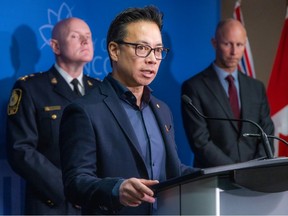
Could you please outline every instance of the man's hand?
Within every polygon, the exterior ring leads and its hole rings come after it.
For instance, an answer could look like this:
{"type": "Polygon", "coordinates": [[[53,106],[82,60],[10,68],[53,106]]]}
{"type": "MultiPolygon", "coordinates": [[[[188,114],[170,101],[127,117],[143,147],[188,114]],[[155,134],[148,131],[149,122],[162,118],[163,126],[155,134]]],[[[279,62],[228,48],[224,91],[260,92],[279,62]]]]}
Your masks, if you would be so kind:
{"type": "Polygon", "coordinates": [[[149,180],[143,179],[131,178],[126,180],[120,185],[119,194],[120,203],[125,206],[138,207],[142,202],[155,203],[154,192],[148,187],[159,183],[160,182],[156,180],[149,180]]]}

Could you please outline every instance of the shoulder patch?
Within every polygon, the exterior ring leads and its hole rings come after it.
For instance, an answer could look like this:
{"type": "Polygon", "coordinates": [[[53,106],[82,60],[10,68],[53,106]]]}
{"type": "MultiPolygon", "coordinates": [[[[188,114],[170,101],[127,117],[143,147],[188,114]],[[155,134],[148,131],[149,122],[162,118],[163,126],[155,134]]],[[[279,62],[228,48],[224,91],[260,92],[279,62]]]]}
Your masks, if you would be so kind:
{"type": "Polygon", "coordinates": [[[9,101],[7,113],[9,114],[7,115],[13,115],[17,113],[19,106],[22,96],[22,90],[20,89],[13,89],[12,94],[9,101]]]}

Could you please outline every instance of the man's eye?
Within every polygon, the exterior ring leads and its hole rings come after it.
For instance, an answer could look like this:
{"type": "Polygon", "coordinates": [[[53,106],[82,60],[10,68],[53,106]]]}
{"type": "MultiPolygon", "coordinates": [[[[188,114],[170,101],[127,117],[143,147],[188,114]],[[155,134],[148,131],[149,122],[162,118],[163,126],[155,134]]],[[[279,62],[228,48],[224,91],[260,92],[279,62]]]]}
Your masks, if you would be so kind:
{"type": "Polygon", "coordinates": [[[160,53],[164,50],[163,49],[162,47],[157,47],[159,48],[155,48],[155,51],[159,53],[160,53]]]}
{"type": "Polygon", "coordinates": [[[142,51],[143,50],[147,50],[147,47],[146,47],[142,45],[138,45],[137,48],[137,49],[142,51]]]}
{"type": "Polygon", "coordinates": [[[73,34],[70,36],[73,38],[79,38],[79,35],[73,34]]]}

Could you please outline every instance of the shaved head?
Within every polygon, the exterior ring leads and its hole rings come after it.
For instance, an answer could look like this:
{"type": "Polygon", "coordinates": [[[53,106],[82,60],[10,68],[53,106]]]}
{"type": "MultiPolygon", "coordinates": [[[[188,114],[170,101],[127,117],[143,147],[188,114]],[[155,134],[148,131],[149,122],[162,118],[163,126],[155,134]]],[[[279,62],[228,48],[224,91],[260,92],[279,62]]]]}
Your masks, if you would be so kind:
{"type": "Polygon", "coordinates": [[[74,22],[79,22],[84,24],[87,25],[84,21],[78,18],[74,17],[69,17],[71,18],[64,19],[58,22],[54,27],[52,31],[52,39],[54,39],[58,40],[62,37],[60,36],[66,33],[64,32],[67,32],[69,28],[71,23],[74,22]]]}
{"type": "Polygon", "coordinates": [[[247,36],[246,30],[245,29],[241,22],[237,20],[232,18],[230,18],[220,21],[218,25],[217,26],[215,34],[215,38],[218,39],[226,32],[231,29],[235,30],[236,29],[240,31],[242,31],[243,35],[247,36]]]}
{"type": "Polygon", "coordinates": [[[56,62],[60,67],[66,71],[71,71],[72,69],[77,71],[83,68],[84,64],[91,61],[93,57],[94,53],[91,30],[86,22],[79,18],[73,17],[65,19],[60,21],[55,25],[53,29],[50,44],[52,49],[55,55],[56,62]]]}
{"type": "Polygon", "coordinates": [[[239,21],[235,19],[230,18],[220,21],[216,29],[215,36],[212,40],[212,43],[216,51],[216,57],[215,62],[217,66],[221,68],[227,72],[232,72],[236,70],[238,64],[242,57],[244,53],[245,47],[247,40],[247,34],[245,29],[243,25],[239,21]]]}

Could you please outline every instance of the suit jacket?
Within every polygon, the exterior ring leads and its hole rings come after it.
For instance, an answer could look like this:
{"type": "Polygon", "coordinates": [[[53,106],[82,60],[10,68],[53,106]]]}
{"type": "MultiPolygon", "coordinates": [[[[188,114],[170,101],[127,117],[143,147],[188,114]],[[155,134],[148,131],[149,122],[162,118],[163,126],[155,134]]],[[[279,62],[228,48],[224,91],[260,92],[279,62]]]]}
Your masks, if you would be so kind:
{"type": "MultiPolygon", "coordinates": [[[[65,109],[61,123],[60,130],[61,155],[65,194],[72,202],[79,203],[82,207],[84,214],[151,214],[151,205],[146,203],[143,204],[138,207],[124,207],[120,205],[118,196],[112,196],[112,189],[119,180],[133,177],[149,179],[149,177],[144,158],[142,156],[140,146],[131,124],[118,96],[109,82],[106,77],[103,82],[88,95],[86,95],[73,103],[65,109]],[[81,130],[77,129],[74,125],[78,125],[81,130]]],[[[192,167],[187,167],[180,163],[176,150],[176,146],[174,138],[174,131],[171,113],[166,104],[152,96],[149,106],[151,107],[156,118],[163,137],[166,153],[166,175],[168,179],[195,171],[192,167]]]]}
{"type": "MultiPolygon", "coordinates": [[[[236,122],[213,120],[206,120],[197,116],[186,104],[182,103],[182,114],[184,127],[191,147],[194,153],[194,165],[198,167],[210,167],[241,162],[247,161],[266,156],[262,143],[256,138],[245,138],[241,135],[245,133],[259,133],[257,127],[250,123],[242,123],[242,127],[238,128],[238,123],[236,122]]],[[[191,98],[193,103],[201,113],[209,117],[230,118],[234,118],[228,98],[224,90],[212,65],[200,73],[182,83],[182,95],[184,94],[191,98]]],[[[264,85],[259,81],[249,77],[240,72],[238,72],[240,90],[241,110],[242,119],[246,119],[251,120],[259,124],[266,133],[272,135],[274,131],[273,123],[270,117],[270,111],[267,99],[264,85]]],[[[271,147],[273,151],[272,143],[271,147]]]]}
{"type": "MultiPolygon", "coordinates": [[[[8,108],[7,136],[8,140],[8,159],[10,164],[14,171],[24,178],[26,182],[26,203],[25,208],[26,214],[76,214],[80,211],[70,206],[66,206],[63,187],[62,176],[60,168],[59,137],[59,126],[62,113],[67,104],[71,103],[77,97],[65,80],[53,66],[49,71],[42,73],[37,73],[20,78],[14,85],[8,108]]],[[[83,81],[85,88],[87,94],[100,81],[83,75],[83,81]]]]}

